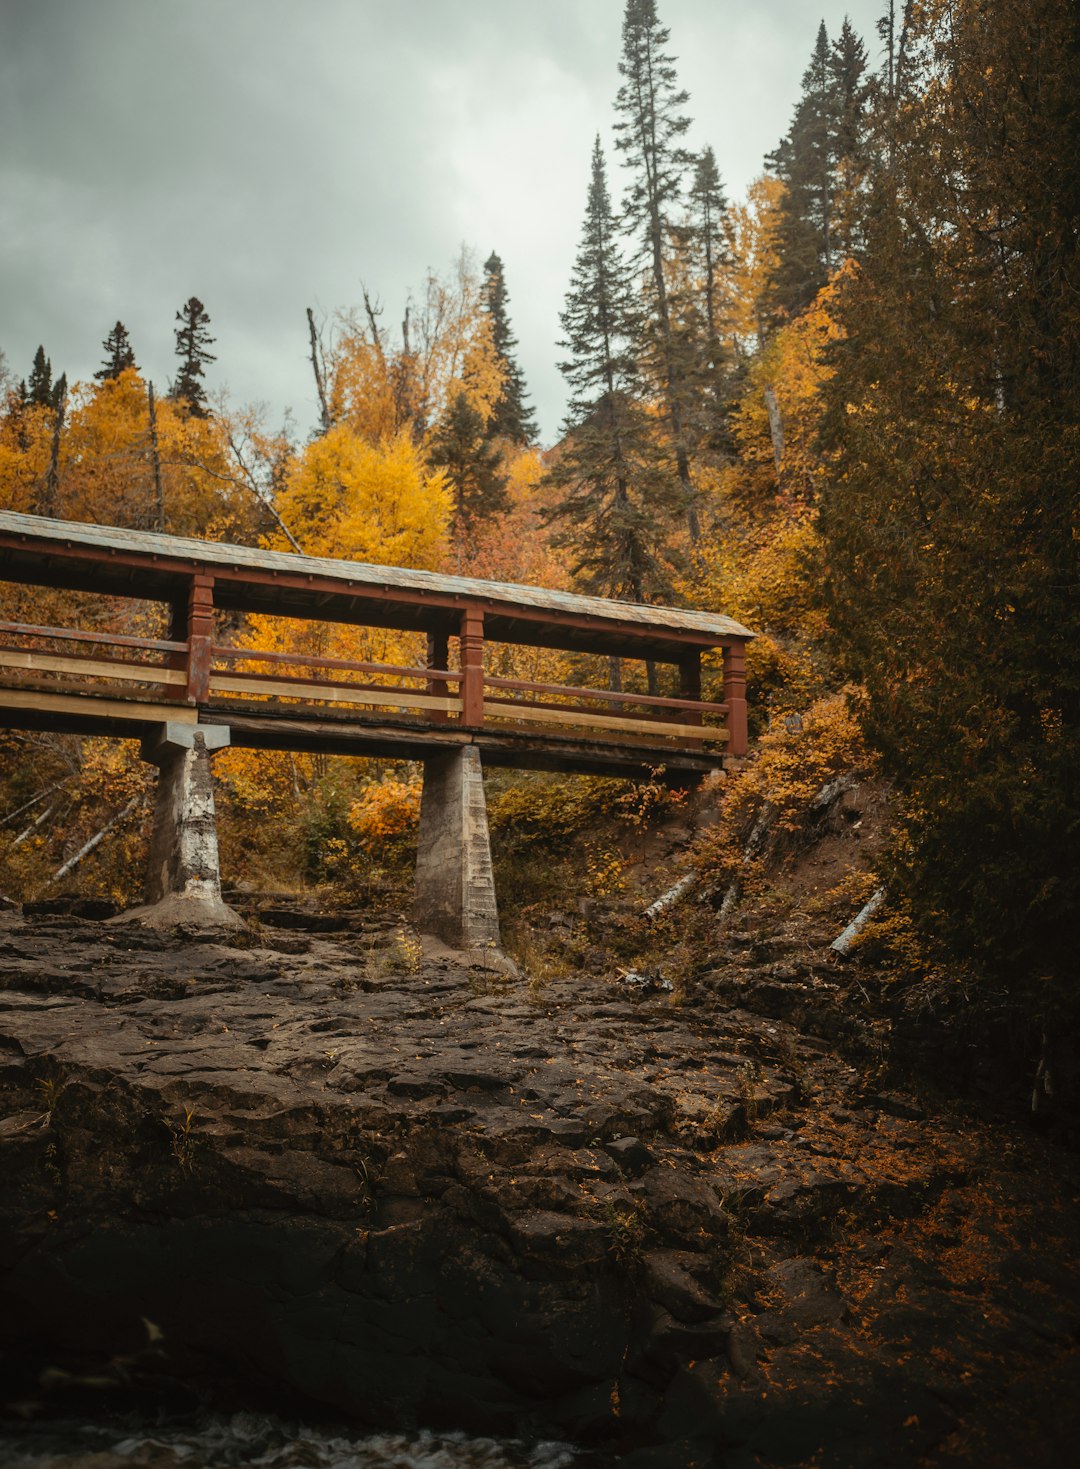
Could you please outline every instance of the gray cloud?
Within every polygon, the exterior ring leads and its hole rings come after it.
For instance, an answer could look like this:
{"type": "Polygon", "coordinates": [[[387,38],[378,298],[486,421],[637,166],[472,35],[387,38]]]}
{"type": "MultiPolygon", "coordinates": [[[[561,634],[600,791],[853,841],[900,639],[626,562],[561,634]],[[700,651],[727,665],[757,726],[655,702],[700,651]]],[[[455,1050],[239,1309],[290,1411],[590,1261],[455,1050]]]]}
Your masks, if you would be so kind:
{"type": "MultiPolygon", "coordinates": [[[[539,6],[492,0],[246,0],[5,0],[0,9],[0,189],[5,219],[0,244],[0,343],[15,374],[25,375],[38,341],[71,379],[89,377],[100,361],[99,343],[117,317],[129,326],[141,366],[161,385],[173,374],[173,313],[194,292],[208,305],[217,341],[213,385],[228,384],[236,400],[265,400],[276,420],[290,404],[302,431],[314,420],[303,308],[325,311],[359,302],[361,280],[383,298],[391,321],[430,267],[447,268],[462,243],[503,256],[522,361],[547,439],[555,434],[564,401],[557,361],[558,316],[576,248],[593,135],[610,139],[623,0],[547,0],[539,6]]],[[[660,0],[695,122],[691,144],[712,143],[732,195],[740,194],[787,126],[822,12],[832,34],[847,10],[874,53],[873,22],[881,1],[763,0],[752,8],[725,0],[660,0]]]]}

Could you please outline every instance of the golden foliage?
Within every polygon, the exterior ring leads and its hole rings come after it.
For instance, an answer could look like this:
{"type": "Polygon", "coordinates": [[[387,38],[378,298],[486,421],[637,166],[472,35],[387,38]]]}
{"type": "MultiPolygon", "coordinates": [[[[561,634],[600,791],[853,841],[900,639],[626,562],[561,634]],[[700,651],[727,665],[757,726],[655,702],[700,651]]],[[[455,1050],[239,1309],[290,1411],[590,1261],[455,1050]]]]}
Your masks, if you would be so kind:
{"type": "Polygon", "coordinates": [[[772,808],[772,825],[777,832],[792,834],[800,829],[812,800],[829,781],[843,774],[870,774],[875,766],[864,739],[858,712],[858,691],[850,688],[814,702],[801,718],[780,721],[761,738],[754,757],[723,801],[719,823],[700,839],[695,850],[695,864],[708,875],[733,878],[741,867],[745,842],[765,802],[772,808]]]}
{"type": "Polygon", "coordinates": [[[365,317],[355,310],[339,314],[337,334],[327,353],[329,411],[332,424],[344,426],[369,445],[378,445],[406,433],[417,443],[423,443],[450,403],[461,393],[486,424],[501,393],[506,373],[493,343],[491,318],[483,309],[483,284],[468,254],[464,251],[447,277],[429,271],[420,301],[411,300],[407,305],[400,344],[392,344],[378,322],[381,307],[371,306],[365,317]]]}
{"type": "Polygon", "coordinates": [[[433,568],[441,564],[452,507],[452,496],[441,471],[428,472],[417,447],[405,432],[374,446],[341,423],[309,444],[293,467],[278,502],[280,513],[307,553],[386,565],[433,568]]]}
{"type": "Polygon", "coordinates": [[[779,263],[779,240],[780,210],[785,191],[783,183],[776,177],[766,174],[754,180],[748,188],[746,202],[731,205],[728,217],[729,262],[727,266],[726,284],[737,351],[744,354],[766,338],[764,306],[767,289],[779,263]]]}
{"type": "Polygon", "coordinates": [[[349,809],[348,824],[366,851],[375,854],[387,844],[415,834],[419,823],[422,780],[418,775],[403,779],[395,775],[386,775],[380,780],[371,782],[349,809]]]}

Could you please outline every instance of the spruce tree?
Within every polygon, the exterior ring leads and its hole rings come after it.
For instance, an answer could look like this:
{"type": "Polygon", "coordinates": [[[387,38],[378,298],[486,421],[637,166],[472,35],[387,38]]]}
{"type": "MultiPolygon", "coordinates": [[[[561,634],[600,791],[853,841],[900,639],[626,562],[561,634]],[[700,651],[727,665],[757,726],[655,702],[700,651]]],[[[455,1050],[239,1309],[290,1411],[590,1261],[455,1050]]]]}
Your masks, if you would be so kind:
{"type": "Polygon", "coordinates": [[[636,351],[656,381],[670,429],[691,539],[699,540],[700,526],[690,469],[687,426],[691,371],[684,345],[676,337],[667,274],[685,172],[691,158],[681,141],[691,121],[682,111],[689,95],[678,87],[674,59],[665,50],[670,34],[659,22],[655,0],[627,0],[622,33],[623,49],[619,67],[623,82],[616,97],[616,144],[631,175],[624,206],[624,227],[635,243],[636,257],[644,267],[649,311],[640,317],[636,351]]]}
{"type": "Polygon", "coordinates": [[[207,330],[210,318],[202,302],[193,295],[176,314],[176,320],[182,324],[175,329],[176,351],[182,362],[172,387],[171,396],[176,400],[185,402],[192,416],[204,418],[208,415],[206,395],[202,380],[205,365],[217,359],[208,349],[214,341],[207,330]]]}
{"type": "Polygon", "coordinates": [[[634,275],[621,256],[599,137],[595,142],[583,232],[561,320],[568,357],[559,367],[571,390],[563,438],[547,481],[565,493],[547,517],[559,523],[556,540],[576,551],[575,574],[586,590],[619,599],[644,602],[669,593],[671,570],[663,549],[668,519],[679,496],[677,479],[666,471],[655,442],[652,421],[640,401],[640,383],[633,348],[638,329],[634,275]]]}
{"type": "Polygon", "coordinates": [[[486,437],[484,417],[470,404],[465,392],[458,392],[433,435],[428,456],[430,464],[445,470],[454,494],[456,520],[463,529],[470,530],[480,520],[503,512],[507,509],[506,478],[499,474],[500,453],[486,437]]]}
{"type": "Polygon", "coordinates": [[[504,438],[523,446],[532,443],[537,435],[534,411],[528,404],[524,377],[515,355],[518,344],[510,325],[507,308],[508,300],[503,264],[497,253],[493,252],[485,263],[484,308],[490,317],[494,345],[506,372],[503,390],[487,427],[487,438],[504,438]]]}
{"type": "Polygon", "coordinates": [[[869,167],[867,58],[864,43],[845,17],[838,40],[832,46],[829,64],[832,92],[830,119],[832,135],[831,148],[834,177],[833,221],[834,266],[858,252],[862,243],[862,220],[865,186],[869,167]]]}
{"type": "Polygon", "coordinates": [[[687,326],[691,339],[687,344],[688,356],[693,366],[693,392],[690,398],[688,431],[698,447],[720,448],[724,437],[723,416],[732,356],[725,342],[731,307],[722,285],[722,269],[728,259],[728,205],[712,147],[706,147],[697,159],[689,194],[690,213],[686,229],[693,298],[687,326]]]}
{"type": "Polygon", "coordinates": [[[126,327],[119,319],[102,344],[106,356],[102,365],[94,375],[97,380],[106,381],[118,378],[123,371],[129,368],[138,369],[134,353],[126,327]]]}
{"type": "Polygon", "coordinates": [[[802,80],[802,95],[797,103],[790,131],[766,161],[785,186],[779,230],[780,265],[771,285],[771,308],[777,316],[795,315],[810,304],[837,264],[834,211],[837,184],[834,147],[835,137],[836,85],[828,36],[824,23],[820,24],[810,62],[802,80]]]}
{"type": "Polygon", "coordinates": [[[39,406],[54,407],[54,392],[51,362],[46,356],[43,346],[39,344],[34,357],[28,382],[22,394],[24,403],[39,406]]]}

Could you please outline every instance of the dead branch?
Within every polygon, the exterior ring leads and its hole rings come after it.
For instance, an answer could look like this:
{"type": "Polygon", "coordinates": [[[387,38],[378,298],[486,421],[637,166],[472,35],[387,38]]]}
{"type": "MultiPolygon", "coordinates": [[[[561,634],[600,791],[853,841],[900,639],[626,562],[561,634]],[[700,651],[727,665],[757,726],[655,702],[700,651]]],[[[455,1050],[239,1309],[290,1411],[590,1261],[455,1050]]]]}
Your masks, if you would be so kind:
{"type": "MultiPolygon", "coordinates": [[[[240,479],[235,476],[225,474],[194,458],[177,461],[165,461],[170,467],[187,468],[195,468],[222,482],[230,484],[254,494],[269,513],[294,550],[301,555],[307,555],[283,520],[270,498],[263,493],[253,478],[240,479]]],[[[230,448],[246,475],[251,474],[240,455],[234,440],[230,436],[230,448]]]]}
{"type": "Polygon", "coordinates": [[[373,303],[366,287],[362,283],[362,292],[365,311],[367,316],[372,336],[373,344],[382,363],[385,359],[381,334],[378,324],[378,317],[382,315],[383,308],[380,302],[373,303]]]}
{"type": "Polygon", "coordinates": [[[60,788],[68,778],[66,776],[64,781],[57,782],[36,795],[19,807],[0,819],[0,828],[20,815],[29,810],[60,788]]]}
{"type": "Polygon", "coordinates": [[[309,327],[311,350],[311,359],[320,407],[321,424],[323,433],[327,432],[332,425],[325,392],[322,365],[322,356],[312,308],[306,308],[309,327]]]}

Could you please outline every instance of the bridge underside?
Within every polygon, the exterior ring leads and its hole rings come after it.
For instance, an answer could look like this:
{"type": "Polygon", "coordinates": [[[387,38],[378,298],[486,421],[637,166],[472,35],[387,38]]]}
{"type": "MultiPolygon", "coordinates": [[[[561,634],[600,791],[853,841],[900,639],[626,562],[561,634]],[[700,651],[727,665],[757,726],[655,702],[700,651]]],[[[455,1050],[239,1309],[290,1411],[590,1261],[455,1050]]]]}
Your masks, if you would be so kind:
{"type": "Polygon", "coordinates": [[[270,713],[264,706],[256,714],[241,704],[190,710],[175,705],[140,703],[127,698],[123,702],[71,694],[36,694],[31,702],[17,702],[11,691],[0,691],[0,715],[6,727],[139,739],[148,738],[167,721],[229,730],[229,743],[235,747],[420,761],[439,755],[474,747],[485,766],[594,774],[634,779],[648,776],[661,765],[669,781],[690,784],[723,765],[724,757],[717,752],[680,749],[667,742],[590,740],[579,732],[563,737],[530,729],[496,728],[469,730],[452,725],[435,727],[426,719],[372,717],[311,708],[270,713]]]}

